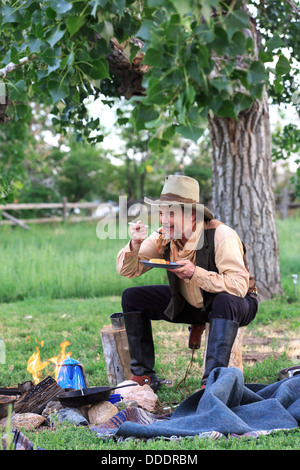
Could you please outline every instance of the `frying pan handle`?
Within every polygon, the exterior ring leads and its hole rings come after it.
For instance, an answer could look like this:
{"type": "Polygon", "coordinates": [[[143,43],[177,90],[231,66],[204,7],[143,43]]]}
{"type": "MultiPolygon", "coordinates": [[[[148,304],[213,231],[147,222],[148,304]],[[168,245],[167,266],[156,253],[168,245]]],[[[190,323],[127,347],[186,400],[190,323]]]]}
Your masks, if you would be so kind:
{"type": "Polygon", "coordinates": [[[110,389],[112,390],[120,388],[124,388],[126,387],[135,386],[139,384],[137,383],[133,383],[135,384],[128,384],[117,386],[113,388],[110,389]]]}

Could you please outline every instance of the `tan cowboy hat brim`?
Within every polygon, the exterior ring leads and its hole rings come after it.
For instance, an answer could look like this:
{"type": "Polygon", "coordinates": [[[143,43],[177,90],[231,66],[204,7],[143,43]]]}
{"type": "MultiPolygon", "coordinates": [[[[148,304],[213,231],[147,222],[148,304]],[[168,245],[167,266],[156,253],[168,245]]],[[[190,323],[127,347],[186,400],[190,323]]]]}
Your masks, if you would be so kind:
{"type": "Polygon", "coordinates": [[[158,206],[169,206],[177,204],[183,206],[190,206],[200,212],[204,213],[205,218],[209,219],[210,220],[214,218],[213,214],[207,207],[202,204],[201,204],[194,202],[189,202],[181,200],[176,200],[173,198],[167,199],[159,199],[153,200],[149,198],[145,197],[144,196],[144,201],[146,204],[158,206]]]}

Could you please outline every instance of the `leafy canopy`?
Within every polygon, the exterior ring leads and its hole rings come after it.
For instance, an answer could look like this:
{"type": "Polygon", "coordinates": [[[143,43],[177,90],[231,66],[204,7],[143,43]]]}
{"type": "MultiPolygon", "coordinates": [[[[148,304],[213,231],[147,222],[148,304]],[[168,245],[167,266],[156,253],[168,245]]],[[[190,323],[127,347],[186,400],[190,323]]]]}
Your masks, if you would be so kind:
{"type": "MultiPolygon", "coordinates": [[[[110,104],[116,98],[122,77],[110,69],[107,57],[111,53],[110,40],[115,37],[119,44],[127,41],[124,51],[130,62],[140,49],[130,38],[139,38],[142,42],[145,55],[142,63],[150,67],[143,78],[144,96],[131,97],[132,110],[131,119],[136,131],[143,129],[151,131],[150,149],[157,154],[170,142],[175,132],[197,142],[207,125],[207,116],[215,115],[237,119],[240,111],[249,107],[254,99],[261,98],[264,86],[268,86],[279,101],[282,94],[287,102],[293,92],[291,80],[292,60],[286,57],[282,48],[289,47],[293,56],[293,41],[299,42],[299,25],[286,2],[275,1],[261,12],[259,2],[249,2],[264,29],[262,42],[258,53],[252,23],[242,1],[194,0],[77,0],[20,0],[15,1],[3,1],[0,10],[1,39],[0,44],[0,79],[4,82],[12,104],[5,109],[10,118],[24,123],[29,122],[31,114],[30,101],[39,101],[52,107],[53,121],[60,130],[73,126],[79,136],[93,142],[102,140],[101,133],[91,132],[99,129],[100,121],[90,117],[84,100],[90,95],[104,97],[110,104]],[[269,64],[273,59],[274,50],[278,60],[272,71],[272,79],[269,84],[269,64]],[[5,73],[9,63],[15,64],[14,70],[5,73]],[[289,26],[283,28],[283,22],[288,21],[289,26]],[[286,77],[290,83],[286,87],[286,77]]],[[[120,122],[126,122],[120,112],[120,122]]]]}

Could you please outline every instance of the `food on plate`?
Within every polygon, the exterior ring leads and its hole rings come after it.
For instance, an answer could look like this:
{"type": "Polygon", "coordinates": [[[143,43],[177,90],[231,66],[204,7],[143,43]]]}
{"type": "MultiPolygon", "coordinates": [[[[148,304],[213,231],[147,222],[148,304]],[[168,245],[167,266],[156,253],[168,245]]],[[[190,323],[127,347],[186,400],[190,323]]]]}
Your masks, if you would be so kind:
{"type": "Polygon", "coordinates": [[[162,264],[170,264],[170,262],[165,260],[166,259],[159,259],[153,258],[149,260],[149,263],[162,264]]]}

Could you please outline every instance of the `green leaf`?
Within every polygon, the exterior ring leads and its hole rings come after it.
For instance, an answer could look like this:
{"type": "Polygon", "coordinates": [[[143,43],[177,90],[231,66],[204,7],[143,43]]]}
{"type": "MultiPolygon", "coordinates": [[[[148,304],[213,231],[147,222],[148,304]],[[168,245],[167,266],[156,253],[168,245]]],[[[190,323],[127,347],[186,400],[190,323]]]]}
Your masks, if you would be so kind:
{"type": "Polygon", "coordinates": [[[28,97],[27,96],[27,88],[26,84],[24,80],[20,80],[13,84],[9,83],[11,84],[8,85],[9,95],[12,101],[27,101],[28,97]]]}
{"type": "MultiPolygon", "coordinates": [[[[201,8],[201,12],[207,24],[208,22],[209,24],[211,17],[210,17],[212,10],[212,8],[218,8],[219,4],[218,0],[200,0],[201,8]]],[[[195,2],[196,4],[198,3],[196,2],[195,2]]]]}
{"type": "Polygon", "coordinates": [[[162,86],[159,80],[154,77],[151,77],[149,81],[148,87],[147,90],[147,97],[144,101],[148,103],[146,104],[160,104],[164,102],[165,101],[165,97],[163,91],[162,86]]]}
{"type": "MultiPolygon", "coordinates": [[[[198,62],[195,60],[190,60],[190,61],[186,63],[186,70],[189,76],[199,84],[201,83],[200,70],[200,68],[198,62]]],[[[181,78],[180,75],[179,78],[181,78]]]]}
{"type": "MultiPolygon", "coordinates": [[[[210,61],[210,52],[208,48],[198,43],[197,47],[193,48],[191,52],[191,56],[185,60],[186,68],[188,74],[192,76],[199,84],[203,81],[199,76],[200,70],[205,68],[210,70],[211,69],[209,61],[210,61]]],[[[207,72],[209,70],[206,70],[206,74],[207,72]]]]}
{"type": "Polygon", "coordinates": [[[191,2],[188,0],[183,0],[185,1],[179,0],[170,0],[174,7],[178,12],[181,16],[184,16],[191,12],[192,10],[191,2]]]}
{"type": "Polygon", "coordinates": [[[62,60],[57,58],[57,59],[54,65],[52,66],[49,65],[48,68],[48,74],[46,75],[50,75],[53,72],[59,68],[60,68],[61,61],[62,60]]]}
{"type": "Polygon", "coordinates": [[[34,36],[41,40],[45,40],[44,39],[45,34],[44,27],[41,23],[36,23],[38,24],[32,24],[32,28],[33,30],[34,36]]]}
{"type": "Polygon", "coordinates": [[[229,44],[228,38],[227,31],[219,26],[215,26],[215,37],[211,44],[211,48],[214,50],[219,54],[224,54],[226,48],[229,44]]]}
{"type": "Polygon", "coordinates": [[[249,84],[255,84],[259,83],[263,81],[267,78],[267,75],[264,67],[259,61],[256,61],[252,62],[247,73],[247,79],[249,84]]]}
{"type": "Polygon", "coordinates": [[[151,20],[145,19],[147,20],[144,20],[140,28],[135,35],[135,36],[144,40],[145,41],[150,41],[151,37],[151,30],[152,30],[154,25],[152,20],[151,20]]]}
{"type": "Polygon", "coordinates": [[[152,65],[155,66],[159,64],[161,64],[162,54],[162,50],[158,50],[154,49],[151,47],[149,47],[146,52],[143,62],[144,63],[148,65],[152,65]]]}
{"type": "Polygon", "coordinates": [[[219,92],[225,91],[227,93],[232,93],[232,88],[231,81],[225,76],[219,76],[221,77],[214,78],[211,82],[212,86],[216,88],[218,91],[219,92]]]}
{"type": "Polygon", "coordinates": [[[52,48],[46,48],[40,55],[40,56],[44,62],[46,62],[48,65],[53,66],[55,65],[57,58],[56,51],[52,48]]]}
{"type": "Polygon", "coordinates": [[[94,28],[101,36],[106,42],[107,44],[113,36],[114,34],[114,29],[112,23],[108,21],[104,21],[102,22],[97,24],[94,28]]]}
{"type": "Polygon", "coordinates": [[[85,17],[83,16],[69,16],[66,21],[67,27],[69,31],[71,36],[72,36],[80,29],[84,22],[85,17]]]}
{"type": "Polygon", "coordinates": [[[196,93],[194,87],[190,85],[189,84],[186,88],[185,93],[185,99],[188,104],[193,104],[195,97],[196,93]]]}
{"type": "Polygon", "coordinates": [[[275,34],[266,44],[266,50],[269,52],[271,52],[285,45],[283,41],[278,34],[275,34]]]}
{"type": "Polygon", "coordinates": [[[270,51],[265,50],[260,50],[259,52],[259,56],[260,60],[264,63],[268,62],[272,62],[273,60],[273,53],[270,51]]]}
{"type": "Polygon", "coordinates": [[[12,183],[4,174],[0,174],[0,202],[1,204],[5,204],[11,202],[13,202],[14,191],[14,187],[12,183]]]}
{"type": "Polygon", "coordinates": [[[36,73],[38,80],[39,81],[46,77],[48,74],[48,67],[43,69],[41,67],[40,69],[36,71],[36,73]]]}
{"type": "Polygon", "coordinates": [[[151,130],[159,128],[163,123],[161,119],[155,119],[157,120],[147,121],[145,124],[145,128],[148,129],[153,129],[151,130]]]}
{"type": "Polygon", "coordinates": [[[16,113],[18,117],[18,119],[22,120],[26,122],[29,122],[32,117],[32,114],[30,106],[27,105],[22,103],[23,104],[19,103],[16,106],[16,113]]]}
{"type": "Polygon", "coordinates": [[[235,114],[234,103],[230,100],[226,100],[222,102],[221,106],[216,113],[218,116],[227,118],[231,117],[232,118],[237,119],[236,112],[235,114]]]}
{"type": "Polygon", "coordinates": [[[148,144],[150,151],[154,153],[158,153],[162,152],[165,147],[169,144],[169,141],[165,139],[161,139],[156,136],[154,136],[149,140],[149,144],[148,144]]]}
{"type": "Polygon", "coordinates": [[[162,135],[163,139],[170,140],[174,135],[176,131],[176,126],[172,125],[166,127],[163,131],[162,135]]]}
{"type": "Polygon", "coordinates": [[[37,38],[33,35],[29,35],[28,40],[29,49],[31,53],[38,52],[39,52],[42,44],[43,44],[41,40],[37,38]]]}
{"type": "Polygon", "coordinates": [[[91,68],[88,73],[93,79],[99,79],[110,78],[108,63],[107,63],[106,59],[103,59],[99,58],[99,59],[92,62],[91,67],[91,68]]]}
{"type": "Polygon", "coordinates": [[[284,87],[280,78],[278,80],[278,78],[274,80],[274,89],[277,94],[282,94],[284,90],[284,87]]]}
{"type": "Polygon", "coordinates": [[[97,10],[100,5],[101,8],[105,8],[106,5],[108,0],[92,0],[94,1],[90,2],[93,7],[91,13],[92,16],[96,17],[97,13],[97,10]]]}
{"type": "Polygon", "coordinates": [[[52,98],[53,104],[54,104],[63,99],[69,95],[69,89],[67,85],[61,84],[56,81],[52,80],[49,80],[47,84],[48,88],[49,91],[52,98]]]}
{"type": "Polygon", "coordinates": [[[262,99],[262,95],[264,87],[264,83],[262,82],[251,86],[249,89],[250,95],[253,98],[262,99]]]}
{"type": "Polygon", "coordinates": [[[73,49],[67,57],[67,65],[70,66],[73,64],[74,60],[74,54],[73,49]]]}
{"type": "Polygon", "coordinates": [[[19,61],[18,52],[14,46],[11,46],[10,50],[8,52],[5,57],[3,61],[3,63],[7,64],[10,62],[12,62],[16,64],[20,62],[19,61]]]}
{"type": "Polygon", "coordinates": [[[246,53],[247,49],[247,44],[246,39],[243,33],[241,32],[236,32],[231,39],[230,43],[228,48],[232,57],[234,57],[238,55],[242,55],[246,53]]]}
{"type": "Polygon", "coordinates": [[[162,7],[164,5],[165,1],[166,0],[148,0],[148,6],[151,8],[162,7]]]}
{"type": "Polygon", "coordinates": [[[56,43],[64,36],[65,32],[64,30],[59,30],[59,27],[57,27],[57,28],[46,40],[52,48],[53,48],[56,43]]]}
{"type": "Polygon", "coordinates": [[[56,12],[60,14],[62,14],[66,13],[70,10],[72,9],[72,4],[64,0],[48,0],[45,2],[44,3],[56,12]]]}
{"type": "Polygon", "coordinates": [[[183,126],[185,125],[180,125],[176,127],[176,132],[178,133],[187,139],[191,140],[197,143],[198,139],[203,135],[204,129],[199,126],[190,123],[189,125],[183,126]]]}
{"type": "Polygon", "coordinates": [[[244,28],[249,28],[249,18],[247,14],[244,10],[240,9],[236,9],[238,10],[234,10],[225,17],[225,21],[226,29],[229,39],[231,39],[234,34],[244,28]]]}
{"type": "Polygon", "coordinates": [[[285,56],[281,54],[276,64],[275,71],[276,69],[276,75],[284,75],[290,72],[290,64],[288,60],[285,56]]]}
{"type": "Polygon", "coordinates": [[[137,131],[143,129],[146,121],[147,122],[153,121],[158,118],[159,114],[158,112],[154,110],[151,106],[146,106],[141,103],[140,103],[133,111],[132,115],[134,123],[135,128],[137,131]]]}
{"type": "Polygon", "coordinates": [[[253,99],[249,96],[245,94],[239,92],[235,94],[234,101],[234,106],[236,114],[237,114],[241,111],[250,107],[253,101],[253,99]]]}
{"type": "Polygon", "coordinates": [[[7,23],[17,23],[21,21],[21,17],[19,12],[13,8],[7,5],[4,5],[0,10],[0,14],[3,15],[2,23],[3,25],[7,23]]]}

